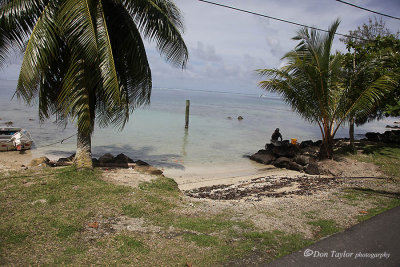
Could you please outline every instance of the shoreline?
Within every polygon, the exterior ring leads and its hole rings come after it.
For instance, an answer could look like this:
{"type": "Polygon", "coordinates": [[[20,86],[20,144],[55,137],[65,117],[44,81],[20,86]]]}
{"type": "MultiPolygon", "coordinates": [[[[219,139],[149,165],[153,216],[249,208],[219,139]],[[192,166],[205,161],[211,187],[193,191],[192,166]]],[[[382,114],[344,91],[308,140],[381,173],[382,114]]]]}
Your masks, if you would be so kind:
{"type": "Polygon", "coordinates": [[[298,172],[290,170],[277,168],[271,165],[266,165],[255,162],[248,159],[248,162],[233,163],[217,164],[201,164],[197,165],[195,164],[186,166],[184,170],[181,169],[167,168],[162,169],[166,177],[174,179],[178,185],[180,190],[189,190],[201,187],[225,184],[232,184],[264,176],[281,176],[294,177],[302,174],[298,172]]]}
{"type": "MultiPolygon", "coordinates": [[[[270,165],[266,165],[254,162],[249,159],[243,159],[242,161],[230,163],[226,163],[188,164],[179,168],[154,166],[161,169],[166,177],[174,179],[181,190],[189,190],[195,188],[206,186],[235,183],[260,177],[261,176],[275,175],[291,177],[302,174],[298,172],[285,169],[280,169],[270,165]]],[[[47,157],[52,160],[56,160],[59,158],[54,155],[47,155],[34,150],[27,150],[22,153],[18,151],[6,151],[0,153],[0,168],[3,170],[20,170],[26,167],[34,159],[43,156],[47,157]]]]}

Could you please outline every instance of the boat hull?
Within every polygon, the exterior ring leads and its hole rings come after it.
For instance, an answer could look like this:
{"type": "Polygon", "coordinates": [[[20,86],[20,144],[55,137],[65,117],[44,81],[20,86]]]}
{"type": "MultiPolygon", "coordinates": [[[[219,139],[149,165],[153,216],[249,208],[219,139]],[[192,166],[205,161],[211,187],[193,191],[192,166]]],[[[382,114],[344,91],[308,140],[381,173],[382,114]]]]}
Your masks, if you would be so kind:
{"type": "Polygon", "coordinates": [[[25,130],[21,128],[9,127],[5,128],[0,128],[0,151],[5,151],[26,150],[31,149],[33,141],[32,140],[29,133],[25,130]],[[13,137],[16,133],[20,133],[21,138],[20,136],[19,142],[14,142],[13,137]]]}

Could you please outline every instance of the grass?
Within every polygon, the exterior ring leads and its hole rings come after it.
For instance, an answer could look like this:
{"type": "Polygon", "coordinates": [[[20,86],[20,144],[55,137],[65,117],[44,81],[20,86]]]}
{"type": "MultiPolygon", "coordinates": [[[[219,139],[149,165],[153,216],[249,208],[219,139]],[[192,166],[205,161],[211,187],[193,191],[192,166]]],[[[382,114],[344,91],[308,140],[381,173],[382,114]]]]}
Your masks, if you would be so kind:
{"type": "Polygon", "coordinates": [[[192,241],[193,242],[197,244],[195,245],[207,247],[216,246],[220,243],[220,240],[216,237],[208,235],[203,234],[199,234],[185,233],[183,236],[184,239],[188,241],[192,241]]]}
{"type": "MultiPolygon", "coordinates": [[[[372,163],[380,167],[381,171],[391,180],[385,180],[381,183],[392,183],[396,184],[400,182],[400,146],[396,145],[389,145],[382,143],[367,143],[359,142],[356,148],[359,152],[354,154],[348,152],[342,151],[342,154],[353,159],[363,162],[372,163]]],[[[359,222],[366,220],[387,210],[400,206],[400,193],[382,190],[375,190],[368,188],[350,188],[345,190],[341,197],[353,205],[359,205],[367,200],[373,202],[374,207],[366,210],[364,214],[357,217],[359,222]]]]}
{"type": "Polygon", "coordinates": [[[46,169],[34,172],[27,171],[18,173],[0,174],[0,220],[0,265],[90,265],[94,264],[113,265],[145,265],[184,266],[188,260],[197,266],[213,266],[240,260],[255,252],[271,251],[263,260],[267,261],[295,250],[311,242],[300,235],[288,235],[282,232],[257,232],[257,228],[249,221],[232,220],[233,214],[225,210],[213,215],[207,214],[186,215],[178,211],[184,206],[177,184],[171,179],[161,177],[151,182],[141,183],[138,189],[110,184],[99,179],[100,171],[77,171],[72,167],[56,169],[46,169]],[[158,227],[159,234],[137,231],[112,231],[112,222],[124,216],[145,221],[144,227],[158,227]],[[95,230],[87,226],[92,222],[100,222],[101,229],[95,230]]]}
{"type": "Polygon", "coordinates": [[[318,239],[322,237],[329,236],[337,232],[341,231],[341,228],[339,228],[334,220],[319,219],[317,220],[308,222],[308,224],[318,227],[316,229],[315,237],[318,239]]]}
{"type": "Polygon", "coordinates": [[[400,182],[400,168],[398,167],[400,162],[400,146],[392,145],[388,145],[381,143],[373,143],[367,144],[359,143],[355,149],[360,150],[363,152],[355,154],[347,153],[343,153],[343,155],[364,162],[372,163],[380,167],[384,174],[393,179],[400,182]]]}
{"type": "Polygon", "coordinates": [[[148,253],[149,249],[145,247],[144,243],[130,236],[124,235],[118,235],[114,238],[119,244],[117,250],[119,252],[124,255],[132,253],[148,253]]]}
{"type": "MultiPolygon", "coordinates": [[[[151,182],[141,183],[137,189],[110,184],[100,179],[101,171],[77,171],[72,167],[54,169],[45,169],[38,171],[26,171],[0,175],[0,265],[61,265],[84,266],[88,265],[169,266],[184,266],[191,263],[193,266],[248,265],[264,264],[274,259],[298,250],[314,242],[320,238],[341,230],[334,220],[321,220],[324,211],[314,210],[304,212],[302,217],[314,231],[314,237],[308,240],[302,235],[273,230],[269,231],[262,231],[249,220],[238,216],[228,209],[212,213],[205,212],[193,214],[185,212],[187,206],[175,182],[171,179],[161,177],[151,182]],[[132,226],[140,230],[118,230],[115,225],[125,217],[132,221],[132,226]],[[99,222],[99,230],[88,226],[92,222],[99,222]]],[[[399,193],[361,188],[350,188],[337,195],[349,205],[361,205],[366,201],[373,204],[365,215],[354,214],[356,218],[361,221],[400,204],[400,197],[399,193]]],[[[383,147],[378,149],[366,147],[366,153],[357,156],[348,155],[378,164],[393,180],[388,182],[397,183],[400,171],[387,165],[400,165],[400,149],[383,147]]],[[[265,216],[276,217],[272,210],[260,210],[265,216]]],[[[288,207],[280,207],[277,209],[285,211],[288,207]]]]}

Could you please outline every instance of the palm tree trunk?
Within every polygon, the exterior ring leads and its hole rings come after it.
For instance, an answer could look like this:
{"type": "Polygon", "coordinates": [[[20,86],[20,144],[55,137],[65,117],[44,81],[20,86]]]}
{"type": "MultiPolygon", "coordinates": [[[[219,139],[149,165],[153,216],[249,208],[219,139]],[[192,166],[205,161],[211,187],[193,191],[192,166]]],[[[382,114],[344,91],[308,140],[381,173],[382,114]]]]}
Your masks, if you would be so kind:
{"type": "Polygon", "coordinates": [[[75,162],[77,169],[93,169],[92,157],[91,152],[91,134],[87,134],[84,132],[78,129],[77,144],[76,156],[75,157],[75,162]]]}
{"type": "Polygon", "coordinates": [[[354,126],[355,122],[354,118],[351,118],[350,121],[349,133],[350,141],[350,148],[353,153],[355,151],[354,136],[354,126]]]}
{"type": "Polygon", "coordinates": [[[327,135],[323,140],[323,141],[320,148],[319,154],[319,158],[320,160],[329,159],[333,159],[333,137],[329,135],[327,135]]]}

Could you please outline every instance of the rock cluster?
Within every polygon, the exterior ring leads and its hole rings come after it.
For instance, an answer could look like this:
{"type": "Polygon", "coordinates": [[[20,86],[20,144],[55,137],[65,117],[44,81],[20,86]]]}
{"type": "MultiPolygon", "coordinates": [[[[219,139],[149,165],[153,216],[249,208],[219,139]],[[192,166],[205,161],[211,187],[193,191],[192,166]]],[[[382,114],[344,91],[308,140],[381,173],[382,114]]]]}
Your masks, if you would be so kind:
{"type": "MultiPolygon", "coordinates": [[[[92,158],[93,165],[97,167],[118,167],[133,168],[136,170],[146,173],[154,175],[162,175],[163,171],[152,166],[145,162],[141,160],[134,161],[130,158],[122,153],[114,157],[111,153],[107,153],[98,158],[92,158]]],[[[54,166],[61,166],[70,165],[74,163],[75,158],[75,154],[74,154],[66,158],[58,158],[57,162],[51,161],[48,158],[44,157],[32,160],[30,166],[47,166],[45,165],[54,166]]]]}
{"type": "Polygon", "coordinates": [[[391,131],[386,131],[382,134],[375,132],[369,132],[365,134],[366,138],[370,141],[379,142],[389,143],[396,144],[400,144],[400,130],[393,130],[391,131]]]}
{"type": "Polygon", "coordinates": [[[310,140],[304,141],[300,144],[292,144],[285,140],[280,146],[276,146],[272,144],[267,144],[265,150],[260,150],[249,158],[260,163],[269,165],[273,165],[279,168],[284,168],[297,171],[304,172],[311,174],[316,175],[320,174],[318,165],[317,160],[318,156],[318,152],[321,144],[321,141],[314,142],[310,140]]]}

